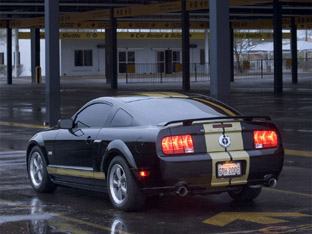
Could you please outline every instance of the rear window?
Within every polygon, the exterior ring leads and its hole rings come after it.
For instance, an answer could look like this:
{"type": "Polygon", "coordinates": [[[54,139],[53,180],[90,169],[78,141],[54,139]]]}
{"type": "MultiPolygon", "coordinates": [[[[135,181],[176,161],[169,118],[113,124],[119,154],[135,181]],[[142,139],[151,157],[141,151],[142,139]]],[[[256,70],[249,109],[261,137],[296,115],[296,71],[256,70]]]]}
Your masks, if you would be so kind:
{"type": "Polygon", "coordinates": [[[199,101],[199,100],[176,98],[155,98],[151,99],[146,99],[130,102],[127,103],[134,108],[142,115],[148,118],[154,124],[176,120],[190,119],[199,118],[220,117],[225,116],[235,115],[238,113],[231,109],[223,107],[221,105],[211,101],[207,101],[209,102],[205,104],[205,100],[199,101]],[[212,105],[208,104],[212,102],[212,105]]]}

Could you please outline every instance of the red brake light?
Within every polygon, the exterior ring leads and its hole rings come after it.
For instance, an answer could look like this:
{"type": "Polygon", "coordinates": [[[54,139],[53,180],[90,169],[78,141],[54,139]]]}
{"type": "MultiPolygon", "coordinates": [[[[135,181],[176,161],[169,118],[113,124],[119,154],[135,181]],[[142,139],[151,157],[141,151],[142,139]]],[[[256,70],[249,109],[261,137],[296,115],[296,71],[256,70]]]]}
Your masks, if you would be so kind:
{"type": "Polygon", "coordinates": [[[177,154],[192,153],[194,152],[194,148],[192,136],[190,135],[180,135],[178,136],[174,136],[164,137],[162,140],[162,149],[165,155],[166,154],[177,154]]]}
{"type": "Polygon", "coordinates": [[[140,171],[139,173],[141,177],[146,177],[150,175],[150,172],[148,171],[140,171]]]}
{"type": "Polygon", "coordinates": [[[255,148],[257,149],[266,148],[270,148],[277,147],[278,143],[277,135],[275,131],[271,130],[264,130],[262,131],[254,131],[253,135],[254,139],[255,148]]]}

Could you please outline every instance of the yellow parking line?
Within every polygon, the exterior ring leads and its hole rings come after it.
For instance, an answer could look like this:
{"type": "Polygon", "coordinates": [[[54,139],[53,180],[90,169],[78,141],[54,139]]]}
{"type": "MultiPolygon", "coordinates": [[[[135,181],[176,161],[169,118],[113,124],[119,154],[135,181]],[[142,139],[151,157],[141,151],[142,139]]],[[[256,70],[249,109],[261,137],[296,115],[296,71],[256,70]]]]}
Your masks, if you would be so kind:
{"type": "Polygon", "coordinates": [[[0,125],[7,126],[17,127],[32,128],[38,128],[42,129],[47,128],[47,127],[40,125],[27,124],[21,123],[10,122],[0,121],[0,125]]]}
{"type": "Polygon", "coordinates": [[[23,204],[17,203],[2,199],[0,199],[0,202],[5,203],[19,207],[30,208],[28,206],[23,204]]]}
{"type": "Polygon", "coordinates": [[[285,154],[288,155],[302,156],[307,157],[312,157],[312,151],[305,151],[293,150],[285,149],[285,154]]]}
{"type": "MultiPolygon", "coordinates": [[[[103,226],[93,223],[86,221],[73,218],[68,217],[60,214],[54,213],[45,212],[47,213],[45,214],[49,214],[53,216],[58,217],[62,219],[64,219],[72,222],[81,224],[97,228],[102,230],[111,231],[112,231],[112,228],[104,226],[103,226]]],[[[14,205],[18,207],[31,208],[28,206],[23,204],[17,203],[11,201],[5,200],[0,198],[0,202],[5,203],[12,205],[14,205]]],[[[115,232],[125,234],[133,234],[128,232],[116,229],[114,229],[115,232]]]]}
{"type": "Polygon", "coordinates": [[[17,150],[6,148],[0,148],[0,151],[15,151],[17,150]]]}
{"type": "Polygon", "coordinates": [[[291,191],[283,190],[268,188],[263,188],[266,190],[278,192],[290,194],[302,196],[312,197],[312,194],[300,193],[291,191]]]}

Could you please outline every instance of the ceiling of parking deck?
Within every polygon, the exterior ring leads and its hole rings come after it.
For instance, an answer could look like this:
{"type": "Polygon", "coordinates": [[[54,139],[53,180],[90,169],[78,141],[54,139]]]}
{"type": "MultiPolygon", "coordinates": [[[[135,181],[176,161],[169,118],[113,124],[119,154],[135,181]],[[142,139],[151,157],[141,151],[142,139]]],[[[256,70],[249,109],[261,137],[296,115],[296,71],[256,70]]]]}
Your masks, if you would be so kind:
{"type": "MultiPolygon", "coordinates": [[[[164,1],[142,0],[59,0],[60,9],[60,14],[64,16],[77,16],[67,20],[71,17],[63,17],[60,21],[62,28],[62,23],[67,23],[67,28],[75,27],[73,23],[83,25],[79,20],[87,21],[92,20],[95,24],[89,24],[95,27],[100,23],[107,21],[109,16],[109,9],[112,5],[115,9],[115,16],[119,18],[119,21],[133,21],[138,22],[147,21],[151,22],[164,21],[179,21],[180,17],[180,1],[164,1]],[[94,14],[91,12],[97,12],[100,14],[94,14]],[[80,12],[90,12],[88,14],[80,12]]],[[[7,21],[11,22],[10,26],[13,27],[44,27],[43,19],[44,13],[44,0],[1,0],[0,7],[0,15],[1,27],[5,27],[7,21]]],[[[264,20],[272,18],[273,12],[272,0],[230,0],[230,21],[242,21],[249,22],[259,20],[264,20]]],[[[305,28],[311,28],[312,22],[312,5],[311,0],[280,0],[283,5],[283,17],[305,17],[304,22],[305,28]]],[[[190,20],[195,21],[207,22],[209,19],[209,0],[186,0],[188,9],[191,13],[190,20]]]]}

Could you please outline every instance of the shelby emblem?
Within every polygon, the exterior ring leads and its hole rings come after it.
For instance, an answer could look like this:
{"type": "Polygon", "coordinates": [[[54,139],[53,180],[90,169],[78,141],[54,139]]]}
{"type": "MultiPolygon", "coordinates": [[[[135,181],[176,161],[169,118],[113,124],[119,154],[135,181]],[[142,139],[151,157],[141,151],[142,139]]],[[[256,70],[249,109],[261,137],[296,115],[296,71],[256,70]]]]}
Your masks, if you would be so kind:
{"type": "Polygon", "coordinates": [[[225,135],[221,135],[219,139],[219,144],[223,147],[225,148],[230,146],[231,144],[231,140],[229,136],[225,135]]]}

